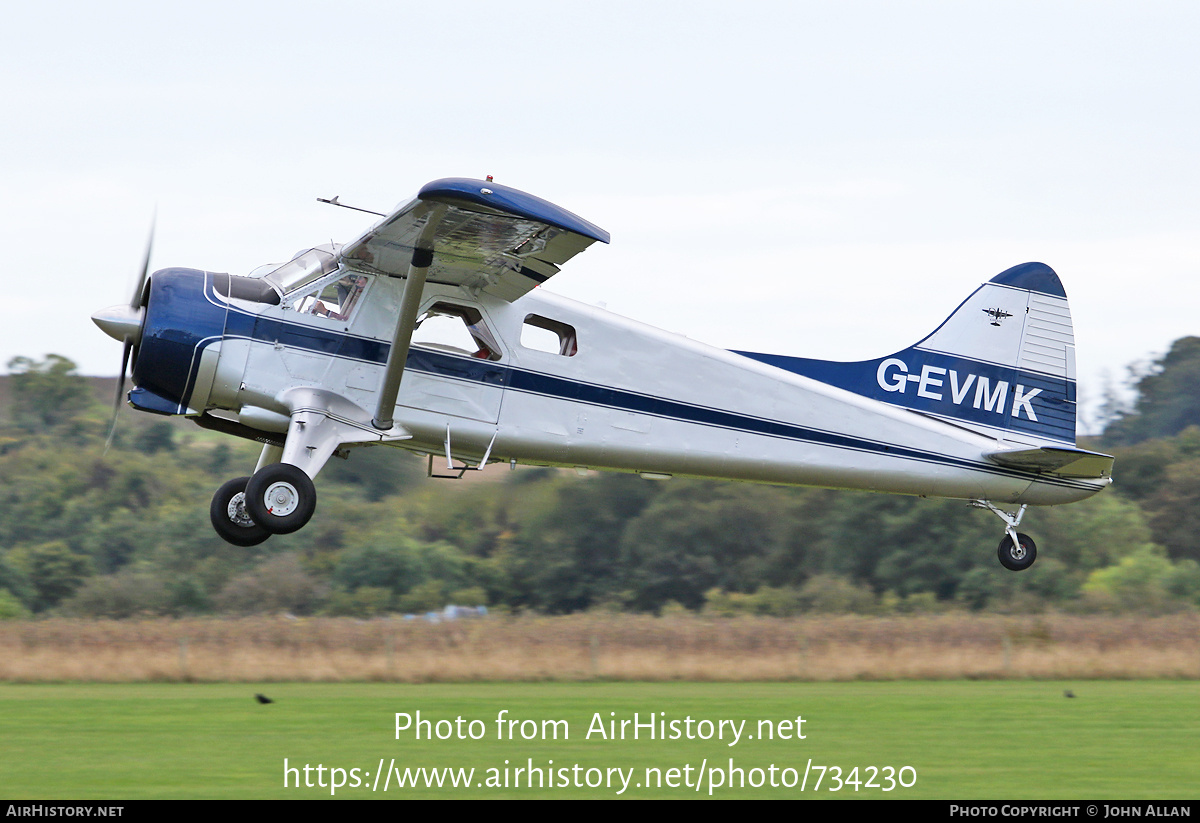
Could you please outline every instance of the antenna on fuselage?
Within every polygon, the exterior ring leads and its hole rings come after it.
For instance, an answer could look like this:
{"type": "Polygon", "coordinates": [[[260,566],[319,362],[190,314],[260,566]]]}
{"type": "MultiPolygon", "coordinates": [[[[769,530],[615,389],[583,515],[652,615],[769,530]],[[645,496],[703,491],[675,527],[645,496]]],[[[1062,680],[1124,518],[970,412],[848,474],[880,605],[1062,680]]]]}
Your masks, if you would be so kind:
{"type": "Polygon", "coordinates": [[[338,202],[338,196],[335,195],[333,198],[329,199],[317,197],[317,201],[328,204],[354,210],[380,216],[386,216],[385,214],[375,211],[345,204],[338,202]]]}

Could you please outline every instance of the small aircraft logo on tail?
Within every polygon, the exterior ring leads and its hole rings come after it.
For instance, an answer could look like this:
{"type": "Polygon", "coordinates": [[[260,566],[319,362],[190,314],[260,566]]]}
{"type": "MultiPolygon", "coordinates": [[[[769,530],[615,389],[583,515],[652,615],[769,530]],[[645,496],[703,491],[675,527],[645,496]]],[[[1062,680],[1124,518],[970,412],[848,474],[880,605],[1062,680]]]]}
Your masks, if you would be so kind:
{"type": "Polygon", "coordinates": [[[999,327],[1003,319],[1013,316],[1013,315],[999,308],[993,308],[989,309],[983,309],[984,313],[993,319],[991,325],[999,327]]]}

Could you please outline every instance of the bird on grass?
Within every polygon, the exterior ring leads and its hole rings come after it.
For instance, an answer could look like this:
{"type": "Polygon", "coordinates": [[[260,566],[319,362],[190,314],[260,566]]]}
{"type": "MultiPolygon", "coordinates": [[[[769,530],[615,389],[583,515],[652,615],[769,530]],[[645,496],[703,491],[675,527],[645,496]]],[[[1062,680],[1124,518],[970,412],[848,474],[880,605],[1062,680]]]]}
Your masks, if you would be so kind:
{"type": "Polygon", "coordinates": [[[1073,691],[1069,690],[1064,690],[1063,694],[1065,698],[1075,698],[1076,696],[1073,691]]]}
{"type": "Polygon", "coordinates": [[[270,704],[276,701],[260,693],[255,694],[255,698],[259,704],[270,704]]]}

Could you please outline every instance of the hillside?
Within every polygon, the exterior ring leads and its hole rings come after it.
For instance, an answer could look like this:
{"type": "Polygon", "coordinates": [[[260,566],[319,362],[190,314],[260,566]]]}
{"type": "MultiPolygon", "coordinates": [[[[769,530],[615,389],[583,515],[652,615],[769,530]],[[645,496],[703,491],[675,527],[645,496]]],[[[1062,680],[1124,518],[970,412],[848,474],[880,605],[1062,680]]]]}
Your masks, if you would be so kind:
{"type": "MultiPolygon", "coordinates": [[[[349,460],[332,460],[318,479],[318,512],[307,529],[243,550],[217,539],[208,521],[209,501],[216,487],[254,466],[258,445],[197,428],[192,423],[122,410],[113,445],[104,451],[115,378],[79,378],[63,360],[36,363],[38,380],[0,377],[0,478],[0,615],[50,614],[111,616],[278,612],[358,616],[439,609],[448,603],[551,614],[601,609],[657,613],[685,608],[712,614],[905,613],[957,610],[993,611],[1170,612],[1196,609],[1200,598],[1200,427],[1116,446],[1115,488],[1076,505],[1030,510],[1022,527],[1037,538],[1041,556],[1032,569],[1017,575],[1000,569],[994,557],[1001,530],[994,518],[957,501],[683,479],[653,483],[632,475],[494,467],[466,482],[426,480],[424,460],[396,448],[353,449],[349,460]]],[[[1175,371],[1191,364],[1161,363],[1156,385],[1170,385],[1175,371]]],[[[1148,400],[1115,418],[1126,430],[1147,407],[1148,400]]]]}

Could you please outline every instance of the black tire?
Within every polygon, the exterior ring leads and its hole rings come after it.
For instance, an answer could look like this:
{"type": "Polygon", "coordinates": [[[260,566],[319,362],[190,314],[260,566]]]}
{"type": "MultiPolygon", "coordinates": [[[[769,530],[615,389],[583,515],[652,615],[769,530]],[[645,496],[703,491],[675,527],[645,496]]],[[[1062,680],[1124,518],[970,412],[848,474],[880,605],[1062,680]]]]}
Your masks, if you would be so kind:
{"type": "Polygon", "coordinates": [[[284,534],[297,531],[307,523],[315,511],[316,503],[316,492],[313,483],[304,471],[291,464],[278,463],[265,466],[251,477],[246,487],[246,509],[254,521],[273,534],[284,534]]]}
{"type": "Polygon", "coordinates": [[[210,518],[213,526],[218,535],[227,542],[240,547],[248,547],[260,544],[270,537],[271,533],[257,524],[245,509],[245,490],[250,477],[241,477],[229,481],[219,488],[212,499],[210,507],[210,518]]]}
{"type": "Polygon", "coordinates": [[[998,560],[1007,569],[1014,571],[1021,571],[1030,567],[1036,559],[1037,551],[1035,542],[1026,534],[1018,533],[1018,544],[1014,544],[1011,536],[1006,534],[998,548],[998,560]]]}

